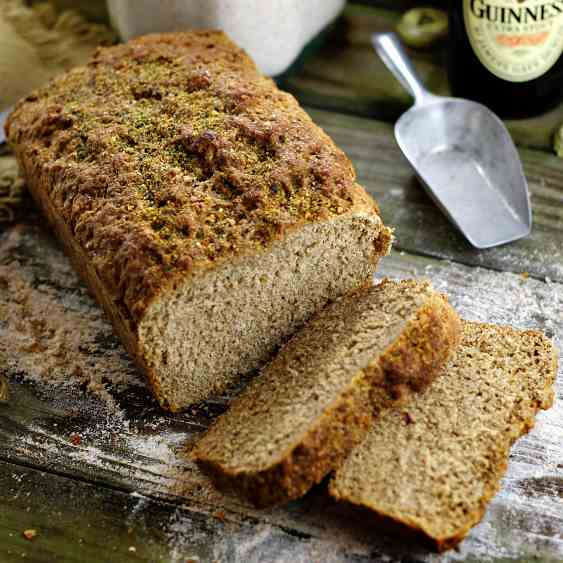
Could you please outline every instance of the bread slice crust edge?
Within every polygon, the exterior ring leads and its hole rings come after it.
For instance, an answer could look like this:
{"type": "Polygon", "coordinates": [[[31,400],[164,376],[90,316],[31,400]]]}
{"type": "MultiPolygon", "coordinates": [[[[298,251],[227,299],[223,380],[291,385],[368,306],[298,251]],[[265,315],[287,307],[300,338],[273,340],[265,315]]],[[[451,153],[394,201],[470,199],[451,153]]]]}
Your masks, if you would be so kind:
{"type": "Polygon", "coordinates": [[[400,400],[410,383],[401,373],[411,375],[416,372],[420,374],[413,382],[414,388],[420,389],[429,384],[447,360],[459,342],[461,330],[461,322],[456,312],[443,296],[437,294],[429,299],[419,310],[414,318],[409,320],[400,338],[389,346],[378,359],[356,374],[346,389],[303,435],[299,443],[281,453],[274,463],[257,471],[235,471],[209,458],[197,444],[190,455],[204,472],[208,474],[220,489],[235,492],[252,502],[256,507],[261,508],[283,503],[301,497],[341,463],[349,452],[364,438],[372,423],[377,410],[400,400]],[[417,345],[411,351],[409,338],[414,338],[417,345]]]}

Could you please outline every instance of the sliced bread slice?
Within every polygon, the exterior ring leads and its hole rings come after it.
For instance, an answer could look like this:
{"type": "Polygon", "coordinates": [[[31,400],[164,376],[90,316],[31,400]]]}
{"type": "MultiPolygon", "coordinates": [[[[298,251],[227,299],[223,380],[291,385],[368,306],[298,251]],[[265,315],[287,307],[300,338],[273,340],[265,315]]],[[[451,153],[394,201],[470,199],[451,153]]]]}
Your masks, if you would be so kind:
{"type": "Polygon", "coordinates": [[[273,360],[233,403],[228,411],[216,421],[196,446],[192,454],[199,466],[213,478],[218,487],[234,490],[258,506],[267,506],[297,498],[322,479],[365,435],[372,419],[374,401],[383,402],[394,399],[406,385],[416,390],[425,387],[444,364],[460,337],[461,321],[444,296],[434,291],[429,283],[411,281],[397,282],[385,281],[377,286],[355,292],[326,307],[305,328],[295,335],[273,360]]]}
{"type": "Polygon", "coordinates": [[[506,468],[510,445],[533,426],[536,411],[551,407],[554,393],[552,387],[557,372],[557,358],[554,346],[543,334],[535,331],[518,331],[511,328],[464,321],[462,342],[446,367],[425,393],[413,396],[399,408],[386,409],[373,426],[364,442],[353,451],[331,480],[328,491],[335,498],[374,512],[374,523],[398,531],[422,535],[438,552],[455,546],[483,516],[488,502],[497,491],[506,468]]]}

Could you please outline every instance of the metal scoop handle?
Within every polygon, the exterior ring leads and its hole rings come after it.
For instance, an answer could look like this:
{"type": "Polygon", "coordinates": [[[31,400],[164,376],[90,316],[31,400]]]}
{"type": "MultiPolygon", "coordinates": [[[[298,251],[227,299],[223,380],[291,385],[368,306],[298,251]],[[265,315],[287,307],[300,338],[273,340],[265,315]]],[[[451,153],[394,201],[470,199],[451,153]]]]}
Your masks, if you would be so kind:
{"type": "Polygon", "coordinates": [[[385,33],[376,33],[372,35],[372,43],[375,50],[385,64],[395,77],[403,86],[415,99],[415,105],[421,105],[430,101],[435,97],[425,89],[416,72],[408,56],[402,46],[396,34],[391,32],[385,33]]]}

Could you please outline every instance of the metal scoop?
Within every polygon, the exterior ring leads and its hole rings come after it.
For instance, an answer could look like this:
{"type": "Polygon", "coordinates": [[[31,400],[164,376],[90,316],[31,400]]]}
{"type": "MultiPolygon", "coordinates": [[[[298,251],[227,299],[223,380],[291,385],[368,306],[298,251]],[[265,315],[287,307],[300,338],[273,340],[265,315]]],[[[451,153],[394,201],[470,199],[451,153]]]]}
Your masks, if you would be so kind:
{"type": "Polygon", "coordinates": [[[435,96],[425,90],[394,33],[379,33],[372,36],[373,46],[387,67],[416,100],[414,106],[401,116],[395,126],[396,141],[431,197],[474,247],[483,249],[510,242],[530,234],[532,221],[528,189],[519,156],[510,135],[501,120],[483,105],[463,99],[435,96]]]}

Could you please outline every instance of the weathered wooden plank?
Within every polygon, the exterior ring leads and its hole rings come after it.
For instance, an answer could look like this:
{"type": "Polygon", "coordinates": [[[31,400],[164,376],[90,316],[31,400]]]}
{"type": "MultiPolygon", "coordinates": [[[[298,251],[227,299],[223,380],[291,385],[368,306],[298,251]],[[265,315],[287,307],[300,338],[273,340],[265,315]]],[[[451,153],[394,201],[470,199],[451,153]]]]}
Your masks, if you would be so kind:
{"type": "MultiPolygon", "coordinates": [[[[388,31],[394,29],[400,16],[400,11],[373,6],[348,5],[342,17],[323,46],[304,61],[301,71],[286,78],[281,85],[296,96],[305,105],[392,121],[410,106],[412,101],[375,54],[370,42],[370,35],[377,31],[388,31]]],[[[508,120],[507,124],[515,140],[519,145],[552,151],[552,136],[559,124],[563,123],[563,105],[541,116],[522,120],[508,120]]],[[[449,88],[445,69],[447,45],[427,51],[408,50],[417,70],[428,88],[437,94],[449,95],[449,88]]]]}
{"type": "Polygon", "coordinates": [[[396,248],[441,258],[453,259],[467,264],[517,272],[527,272],[537,277],[563,281],[563,161],[557,157],[532,149],[521,149],[520,153],[531,192],[534,224],[531,236],[511,244],[484,251],[474,250],[450,223],[426,194],[394,141],[392,126],[385,123],[322,110],[308,110],[311,116],[349,156],[355,165],[360,183],[378,200],[385,221],[396,229],[396,248]]]}
{"type": "MultiPolygon", "coordinates": [[[[542,561],[559,560],[563,555],[563,371],[558,375],[556,407],[540,416],[536,429],[516,444],[502,491],[493,501],[483,523],[472,532],[459,551],[438,558],[420,548],[386,538],[365,524],[354,522],[352,515],[326,498],[322,485],[304,499],[273,511],[257,511],[240,500],[217,493],[184,453],[192,441],[226,405],[229,397],[219,397],[176,417],[160,411],[137,376],[100,313],[53,240],[40,227],[21,223],[0,235],[0,344],[12,389],[12,400],[0,406],[0,459],[13,464],[24,465],[159,500],[178,502],[204,515],[225,514],[231,519],[250,518],[260,539],[269,535],[261,526],[268,525],[310,539],[317,553],[334,554],[333,561],[345,561],[349,557],[371,557],[376,560],[464,561],[540,557],[542,561]],[[99,371],[105,375],[103,380],[94,377],[99,371]],[[60,383],[42,384],[46,378],[60,383]],[[65,357],[65,362],[56,364],[57,357],[65,357]]],[[[542,329],[550,335],[563,335],[563,285],[396,252],[382,261],[378,275],[397,277],[426,276],[439,288],[448,292],[452,301],[465,317],[542,329]]],[[[205,542],[207,537],[187,515],[184,524],[205,542]]],[[[223,533],[235,546],[238,536],[223,533]]]]}
{"type": "MultiPolygon", "coordinates": [[[[158,508],[158,521],[150,522],[155,513],[146,499],[80,482],[20,466],[0,462],[0,500],[2,507],[0,514],[0,560],[7,562],[26,560],[40,562],[60,560],[65,561],[106,561],[163,560],[165,554],[166,528],[176,507],[161,504],[158,508]],[[26,539],[22,533],[26,530],[35,530],[36,536],[31,540],[26,539]],[[143,510],[134,510],[141,505],[143,510]]],[[[194,527],[198,527],[197,515],[193,516],[194,527]]],[[[186,557],[191,553],[186,545],[186,557]]]]}
{"type": "MultiPolygon", "coordinates": [[[[242,520],[227,514],[215,518],[176,503],[166,503],[138,494],[132,494],[79,481],[17,465],[0,462],[0,561],[7,563],[24,560],[39,563],[54,561],[85,563],[143,561],[168,563],[192,561],[209,562],[213,561],[249,563],[275,560],[281,562],[312,561],[322,553],[320,543],[314,539],[294,536],[275,526],[242,520]],[[27,530],[33,530],[37,533],[32,540],[25,539],[23,532],[27,530]]],[[[367,561],[367,557],[347,555],[342,548],[337,549],[333,560],[355,563],[367,561]]]]}

